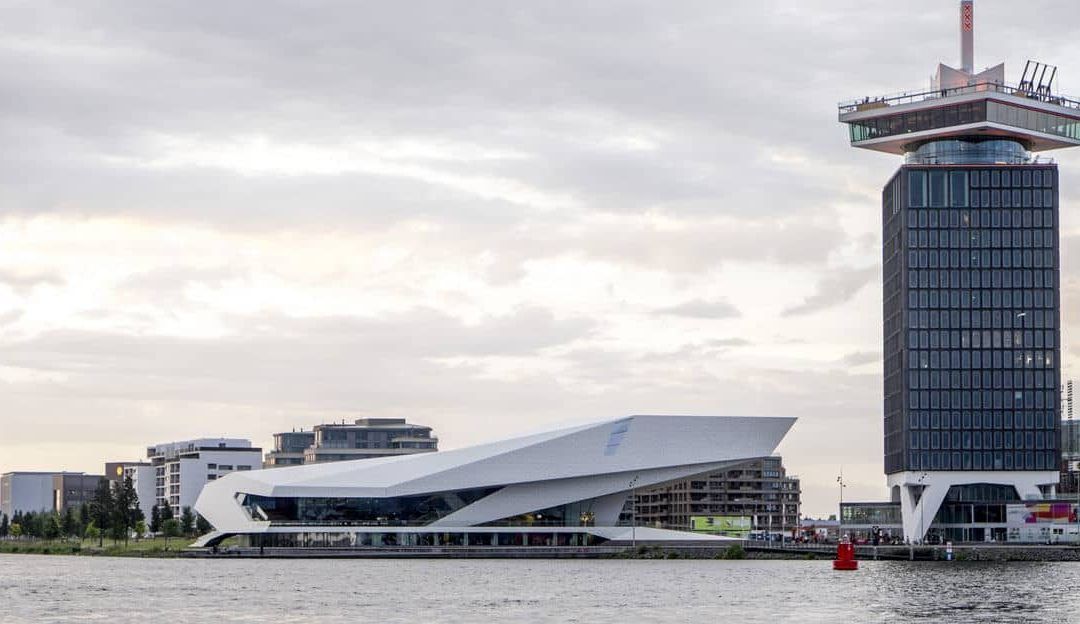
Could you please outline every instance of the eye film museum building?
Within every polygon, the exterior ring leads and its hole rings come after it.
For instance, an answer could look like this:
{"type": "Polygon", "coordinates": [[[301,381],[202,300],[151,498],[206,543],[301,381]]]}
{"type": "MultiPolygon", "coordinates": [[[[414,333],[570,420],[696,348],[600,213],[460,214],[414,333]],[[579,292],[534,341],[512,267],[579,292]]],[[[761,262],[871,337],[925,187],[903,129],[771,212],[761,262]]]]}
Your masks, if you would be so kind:
{"type": "Polygon", "coordinates": [[[238,536],[242,545],[275,548],[586,546],[610,543],[722,540],[727,538],[641,526],[620,520],[634,490],[657,486],[720,470],[770,455],[795,421],[791,418],[660,416],[632,416],[623,419],[591,423],[454,450],[393,457],[285,467],[231,474],[206,484],[194,508],[216,528],[195,546],[213,546],[229,536],[238,536]]]}

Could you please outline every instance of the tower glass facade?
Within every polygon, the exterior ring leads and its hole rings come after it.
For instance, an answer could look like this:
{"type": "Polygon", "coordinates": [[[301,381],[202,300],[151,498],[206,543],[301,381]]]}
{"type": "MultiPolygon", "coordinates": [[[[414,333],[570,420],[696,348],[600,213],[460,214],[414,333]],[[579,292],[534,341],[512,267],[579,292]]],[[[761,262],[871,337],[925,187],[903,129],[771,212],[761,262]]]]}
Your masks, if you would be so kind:
{"type": "Polygon", "coordinates": [[[885,472],[1056,470],[1060,464],[1060,418],[1058,392],[1060,373],[1058,216],[1058,170],[1049,164],[906,164],[899,169],[883,191],[885,472]]]}

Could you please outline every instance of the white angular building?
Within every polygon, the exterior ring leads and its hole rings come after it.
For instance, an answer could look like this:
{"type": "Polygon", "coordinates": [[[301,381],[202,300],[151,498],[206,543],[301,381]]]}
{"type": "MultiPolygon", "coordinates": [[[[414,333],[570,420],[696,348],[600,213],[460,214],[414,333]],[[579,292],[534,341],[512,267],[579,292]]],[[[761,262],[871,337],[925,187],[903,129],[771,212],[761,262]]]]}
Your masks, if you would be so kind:
{"type": "Polygon", "coordinates": [[[583,546],[602,542],[719,539],[696,534],[619,524],[620,515],[632,491],[714,471],[751,459],[770,456],[796,419],[688,416],[631,416],[437,453],[300,466],[230,474],[206,485],[194,508],[217,529],[199,543],[209,547],[234,534],[250,545],[286,547],[473,546],[583,546]]]}

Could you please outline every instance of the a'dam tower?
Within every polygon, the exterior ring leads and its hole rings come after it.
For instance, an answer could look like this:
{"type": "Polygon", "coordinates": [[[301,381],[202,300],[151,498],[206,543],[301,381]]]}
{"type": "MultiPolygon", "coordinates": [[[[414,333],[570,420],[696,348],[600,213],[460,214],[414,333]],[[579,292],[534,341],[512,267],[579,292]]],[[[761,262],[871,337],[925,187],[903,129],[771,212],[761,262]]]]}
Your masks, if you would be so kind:
{"type": "Polygon", "coordinates": [[[1018,82],[1006,83],[1004,63],[976,72],[973,59],[974,9],[971,1],[960,2],[961,68],[939,65],[929,91],[856,100],[839,106],[839,120],[849,126],[851,146],[902,156],[904,162],[883,189],[884,466],[893,502],[900,502],[904,536],[921,542],[945,501],[986,498],[998,501],[1039,499],[1053,494],[1060,464],[1060,378],[1059,181],[1057,165],[1038,153],[1080,145],[1080,102],[1056,95],[1053,90],[1056,68],[1028,60],[1018,82]]]}

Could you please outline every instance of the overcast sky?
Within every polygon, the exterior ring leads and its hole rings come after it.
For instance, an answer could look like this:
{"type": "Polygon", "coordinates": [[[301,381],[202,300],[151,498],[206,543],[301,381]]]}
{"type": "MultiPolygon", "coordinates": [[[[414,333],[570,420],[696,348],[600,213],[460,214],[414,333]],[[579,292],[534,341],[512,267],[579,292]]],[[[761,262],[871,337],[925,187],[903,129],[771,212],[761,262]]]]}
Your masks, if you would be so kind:
{"type": "MultiPolygon", "coordinates": [[[[435,427],[444,450],[565,421],[647,413],[798,416],[799,421],[780,448],[789,472],[802,476],[806,515],[834,513],[841,465],[849,499],[885,498],[881,458],[880,189],[900,159],[851,149],[836,116],[837,101],[925,87],[939,60],[958,65],[957,1],[417,2],[47,3],[4,1],[0,25],[0,469],[102,470],[105,460],[138,459],[148,444],[191,437],[241,436],[267,448],[273,431],[362,416],[402,417],[435,427]]],[[[1004,61],[1011,82],[1029,57],[1059,65],[1062,91],[1080,94],[1080,8],[1070,3],[978,1],[976,66],[1004,61]]],[[[1075,370],[1080,226],[1070,210],[1080,195],[1080,155],[1061,152],[1065,373],[1075,370]]]]}

